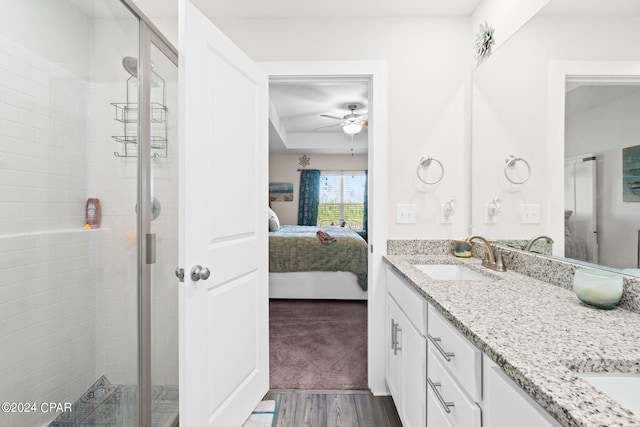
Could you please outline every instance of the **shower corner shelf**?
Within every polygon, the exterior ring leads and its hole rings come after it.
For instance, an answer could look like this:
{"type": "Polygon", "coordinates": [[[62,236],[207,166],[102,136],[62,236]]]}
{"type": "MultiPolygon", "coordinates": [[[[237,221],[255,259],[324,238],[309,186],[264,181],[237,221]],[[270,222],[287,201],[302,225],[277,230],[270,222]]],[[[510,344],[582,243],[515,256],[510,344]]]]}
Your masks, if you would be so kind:
{"type": "MultiPolygon", "coordinates": [[[[137,129],[131,130],[128,125],[138,123],[138,103],[123,102],[121,103],[111,103],[115,108],[115,120],[123,124],[124,135],[111,136],[117,142],[122,144],[123,152],[114,152],[115,157],[137,157],[137,146],[138,142],[137,129]],[[134,136],[129,134],[134,132],[134,136]]],[[[167,149],[166,106],[157,102],[150,103],[150,120],[152,125],[151,132],[157,134],[150,137],[151,157],[167,158],[167,149]]]]}

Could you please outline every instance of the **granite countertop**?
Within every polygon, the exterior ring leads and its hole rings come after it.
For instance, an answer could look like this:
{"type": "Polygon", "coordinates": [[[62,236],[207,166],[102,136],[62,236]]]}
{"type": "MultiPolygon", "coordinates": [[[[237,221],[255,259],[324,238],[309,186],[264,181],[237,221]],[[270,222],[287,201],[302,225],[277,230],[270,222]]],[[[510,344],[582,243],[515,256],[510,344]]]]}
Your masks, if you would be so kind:
{"type": "Polygon", "coordinates": [[[640,426],[640,418],[577,376],[574,372],[615,372],[640,373],[640,314],[623,309],[603,310],[592,308],[580,302],[572,291],[510,271],[499,273],[482,267],[478,258],[461,259],[448,255],[387,255],[383,259],[420,293],[470,341],[493,360],[519,385],[564,426],[570,427],[577,426],[640,426]],[[489,276],[496,280],[480,281],[435,281],[411,265],[414,264],[461,264],[489,276]]]}

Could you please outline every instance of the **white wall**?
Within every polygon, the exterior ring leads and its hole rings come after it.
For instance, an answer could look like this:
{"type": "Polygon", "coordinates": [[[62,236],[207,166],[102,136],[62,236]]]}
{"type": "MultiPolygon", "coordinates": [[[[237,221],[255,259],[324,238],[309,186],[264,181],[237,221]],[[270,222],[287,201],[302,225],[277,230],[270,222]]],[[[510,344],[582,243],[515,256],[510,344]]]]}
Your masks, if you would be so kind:
{"type": "Polygon", "coordinates": [[[484,63],[474,71],[472,151],[473,165],[472,174],[473,178],[472,207],[474,232],[496,239],[527,239],[539,234],[550,234],[555,240],[563,240],[562,235],[552,235],[549,227],[550,215],[562,215],[563,182],[553,183],[548,180],[547,126],[549,65],[554,61],[569,60],[627,60],[640,57],[640,44],[627,42],[640,37],[640,19],[632,17],[618,17],[536,16],[484,63]],[[532,176],[526,184],[516,186],[507,182],[504,176],[505,157],[510,154],[521,156],[531,164],[532,176]],[[495,197],[503,199],[502,213],[497,224],[484,224],[485,204],[495,197]],[[521,224],[520,204],[540,204],[541,224],[521,224]],[[550,205],[551,193],[560,195],[558,204],[550,205]]]}
{"type": "Polygon", "coordinates": [[[327,18],[323,19],[220,19],[213,22],[255,61],[387,60],[389,72],[389,97],[388,196],[389,238],[442,238],[463,237],[467,235],[469,222],[467,202],[469,191],[468,137],[469,133],[469,75],[471,68],[468,18],[327,18]],[[419,160],[425,153],[442,161],[446,169],[445,178],[437,186],[426,186],[418,181],[416,171],[419,160]],[[415,202],[417,206],[417,224],[395,224],[395,205],[415,202]],[[439,221],[440,204],[455,196],[460,201],[453,225],[441,225],[439,221]]]}
{"type": "Polygon", "coordinates": [[[600,264],[616,268],[635,268],[637,260],[637,234],[640,227],[640,203],[625,203],[622,199],[622,148],[639,145],[638,138],[640,134],[640,92],[636,91],[628,96],[604,103],[596,108],[588,109],[566,117],[565,130],[565,156],[570,157],[586,153],[595,153],[597,160],[597,217],[600,264]]]}
{"type": "MultiPolygon", "coordinates": [[[[270,155],[269,164],[269,182],[289,182],[293,183],[293,194],[294,198],[292,202],[271,202],[271,206],[283,225],[293,225],[297,224],[298,207],[299,199],[300,168],[299,161],[300,155],[270,155]]],[[[364,155],[307,155],[310,159],[310,165],[306,167],[307,169],[334,170],[366,170],[368,166],[367,162],[368,158],[364,155]]]]}
{"type": "MultiPolygon", "coordinates": [[[[470,113],[469,73],[476,64],[473,58],[473,38],[481,22],[488,21],[496,30],[494,51],[551,0],[483,0],[470,17],[446,18],[431,17],[278,19],[270,18],[248,19],[213,19],[215,23],[255,61],[387,60],[389,64],[389,193],[388,197],[389,239],[435,238],[458,238],[466,236],[470,231],[470,113]],[[426,186],[417,180],[415,172],[419,160],[426,153],[444,162],[446,172],[444,180],[436,186],[426,186]],[[395,224],[396,204],[416,204],[418,217],[415,225],[395,224]],[[451,225],[440,225],[440,205],[452,197],[458,199],[457,212],[451,225]]],[[[150,0],[137,0],[138,4],[170,41],[177,45],[177,18],[156,15],[150,0]]]]}

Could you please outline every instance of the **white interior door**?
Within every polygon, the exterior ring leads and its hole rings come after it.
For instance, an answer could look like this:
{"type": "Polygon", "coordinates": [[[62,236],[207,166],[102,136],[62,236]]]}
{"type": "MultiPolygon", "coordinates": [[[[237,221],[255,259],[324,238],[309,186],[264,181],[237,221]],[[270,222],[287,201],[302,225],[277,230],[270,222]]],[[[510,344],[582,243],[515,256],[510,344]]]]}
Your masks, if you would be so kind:
{"type": "Polygon", "coordinates": [[[254,63],[187,0],[181,0],[179,45],[181,137],[181,199],[180,264],[185,270],[184,283],[180,283],[180,424],[188,426],[240,426],[268,390],[268,263],[267,165],[268,91],[267,77],[254,63]],[[210,277],[194,280],[189,273],[196,264],[210,270],[210,277]]]}

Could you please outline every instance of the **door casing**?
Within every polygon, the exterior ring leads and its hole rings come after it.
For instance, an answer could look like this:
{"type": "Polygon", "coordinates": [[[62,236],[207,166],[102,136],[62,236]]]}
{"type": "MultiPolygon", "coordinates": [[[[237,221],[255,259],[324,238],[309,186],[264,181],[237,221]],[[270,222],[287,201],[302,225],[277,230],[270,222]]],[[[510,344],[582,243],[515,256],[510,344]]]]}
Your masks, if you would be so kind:
{"type": "Polygon", "coordinates": [[[368,269],[368,377],[369,387],[374,395],[389,395],[384,377],[385,349],[384,345],[385,317],[385,295],[384,266],[381,257],[386,254],[387,231],[387,156],[388,74],[386,61],[322,61],[306,62],[258,62],[271,81],[282,79],[298,79],[320,78],[351,79],[355,78],[366,80],[369,85],[369,112],[368,145],[369,192],[368,239],[369,246],[368,269]]]}

